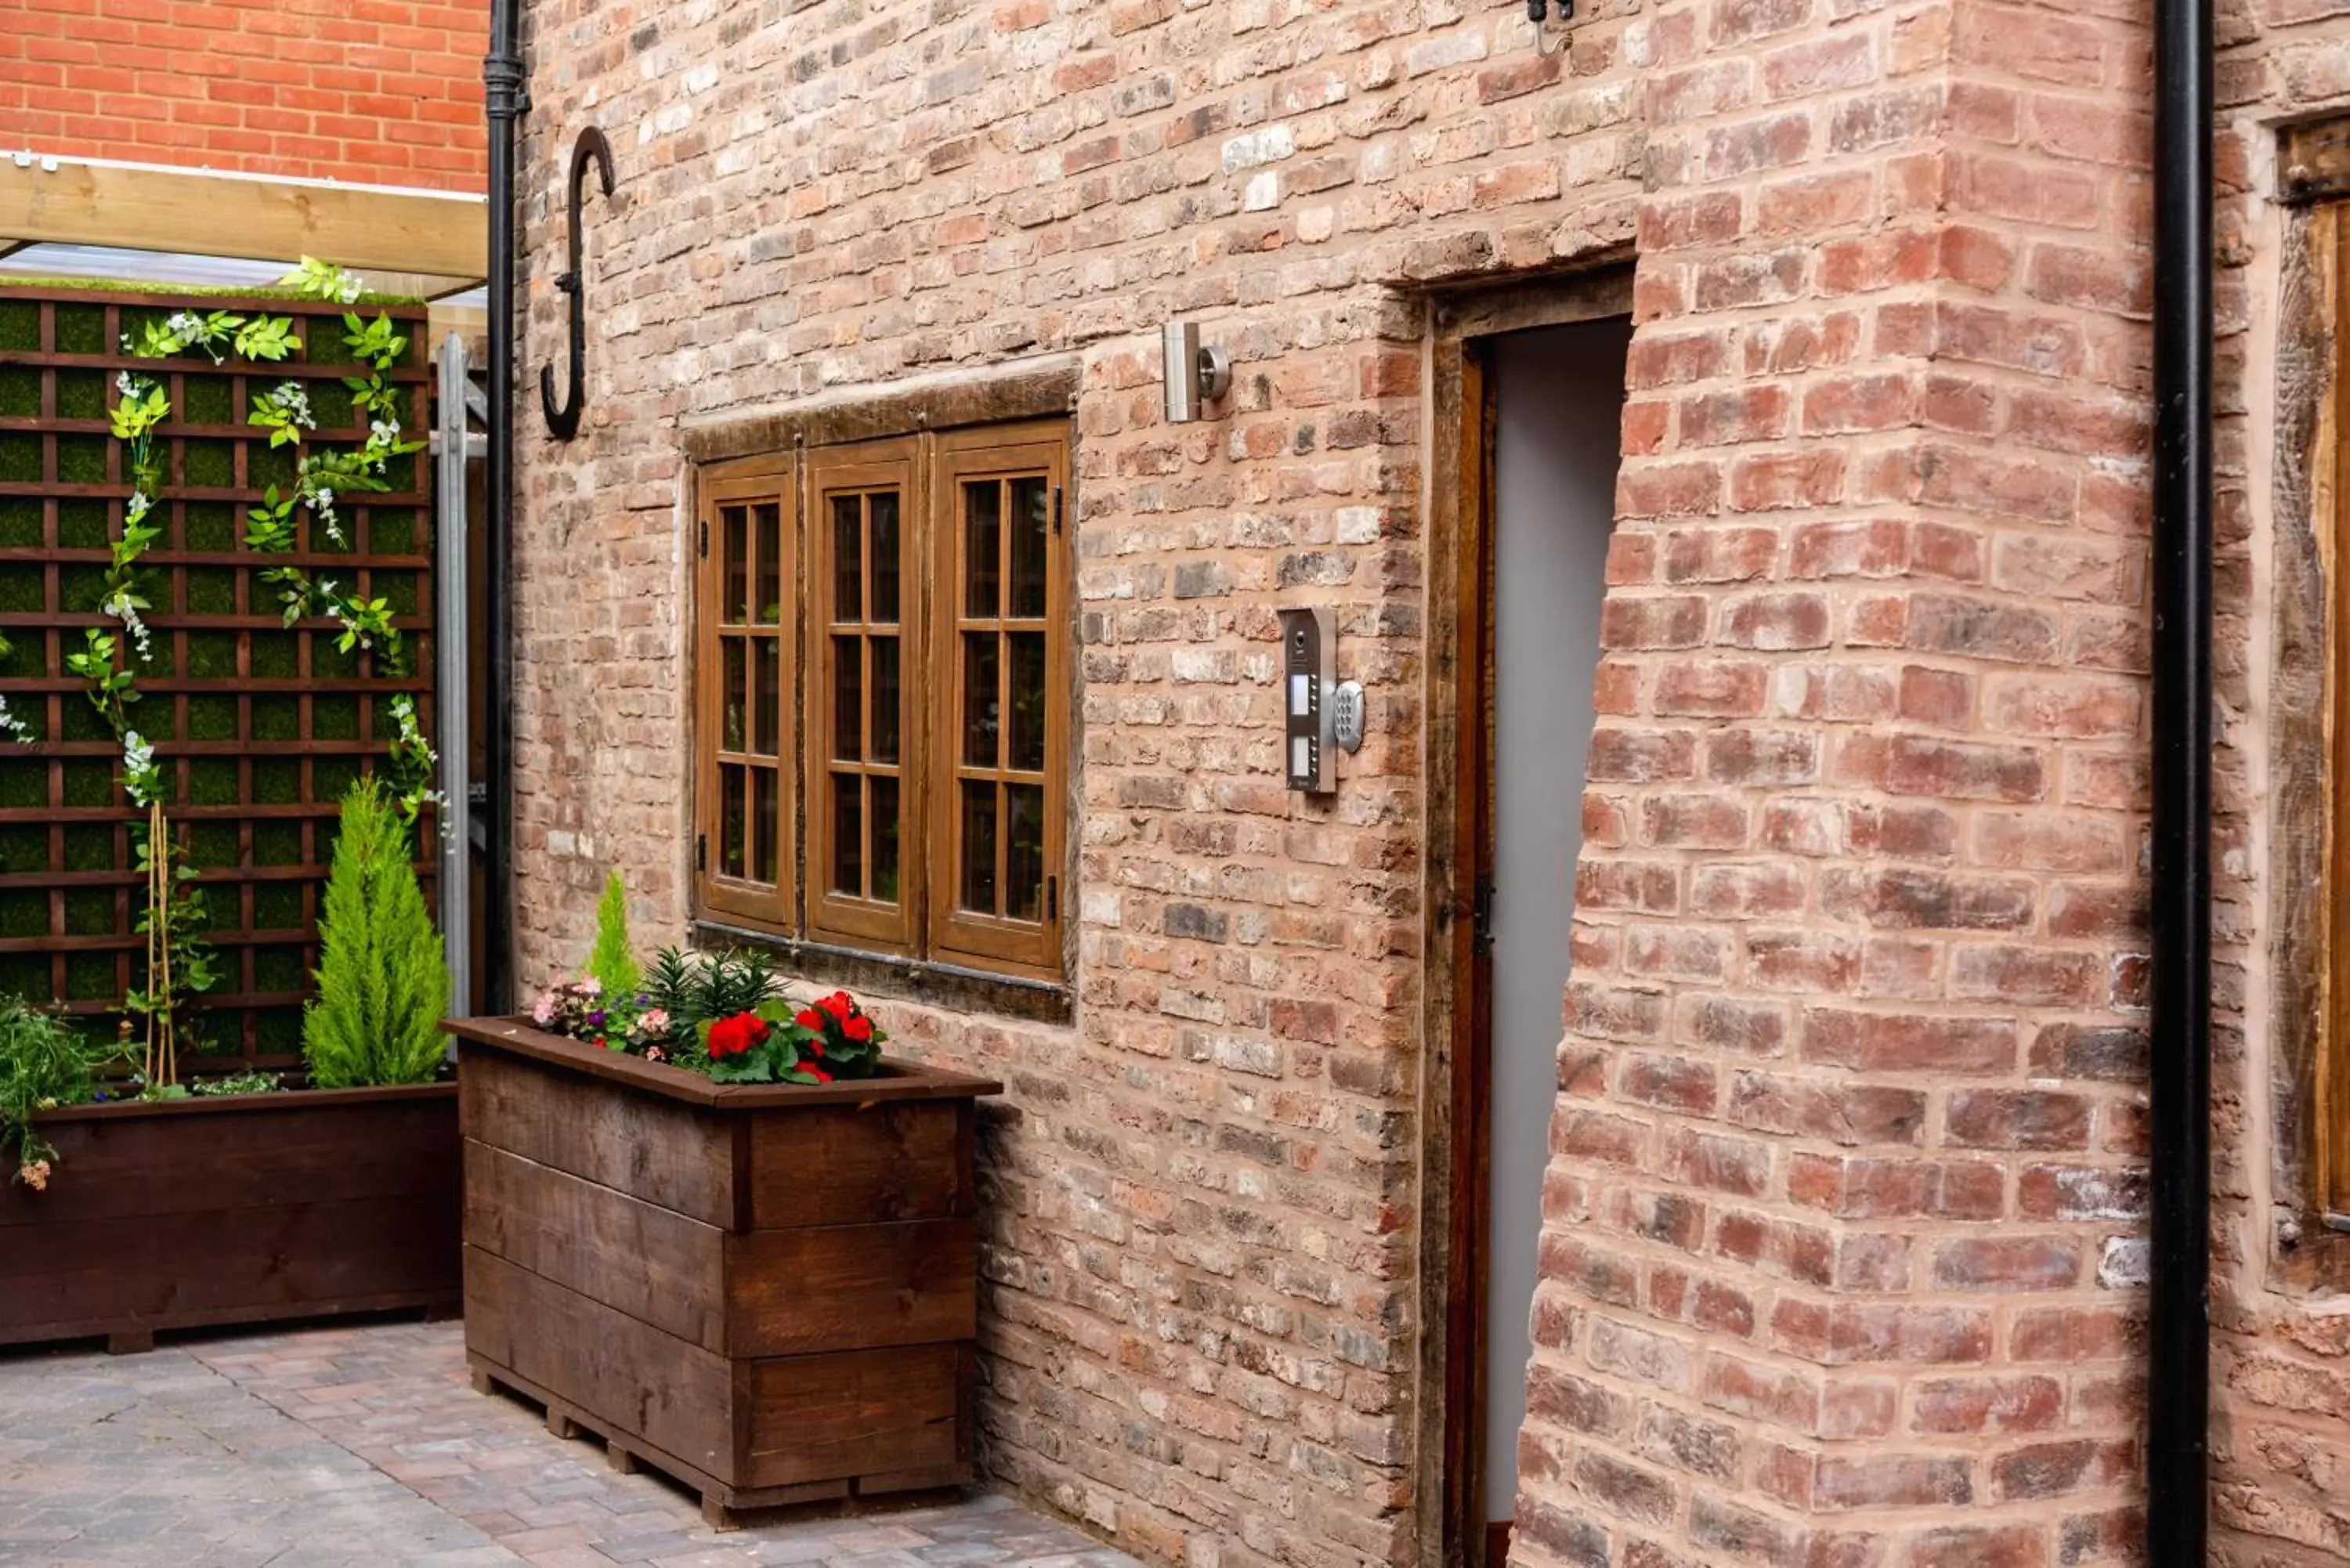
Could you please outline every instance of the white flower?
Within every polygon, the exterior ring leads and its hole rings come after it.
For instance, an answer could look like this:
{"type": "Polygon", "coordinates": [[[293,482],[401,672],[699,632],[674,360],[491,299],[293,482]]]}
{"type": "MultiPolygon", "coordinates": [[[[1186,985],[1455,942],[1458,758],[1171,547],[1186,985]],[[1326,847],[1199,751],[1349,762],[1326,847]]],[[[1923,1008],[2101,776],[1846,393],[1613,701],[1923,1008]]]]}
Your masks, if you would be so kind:
{"type": "Polygon", "coordinates": [[[0,728],[4,728],[17,741],[24,743],[33,743],[38,737],[30,726],[9,708],[5,696],[0,696],[0,728]]]}
{"type": "Polygon", "coordinates": [[[145,805],[150,803],[154,786],[161,782],[154,763],[152,748],[136,731],[127,731],[124,735],[123,770],[125,786],[135,804],[145,805]]]}
{"type": "Polygon", "coordinates": [[[117,389],[126,397],[137,397],[142,389],[140,384],[128,369],[119,372],[116,381],[117,389]]]}
{"type": "Polygon", "coordinates": [[[396,444],[400,433],[400,427],[396,418],[373,420],[370,428],[370,441],[373,445],[388,447],[396,444]]]}
{"type": "Polygon", "coordinates": [[[362,281],[358,275],[346,273],[343,277],[338,292],[339,301],[347,305],[357,303],[362,290],[362,281]]]}
{"type": "Polygon", "coordinates": [[[134,490],[127,504],[127,511],[131,520],[135,521],[151,508],[152,503],[141,491],[134,490]]]}
{"type": "Polygon", "coordinates": [[[297,382],[289,380],[281,383],[267,394],[268,401],[293,423],[306,429],[316,429],[315,421],[306,389],[297,382]]]}
{"type": "Polygon", "coordinates": [[[201,319],[192,312],[182,311],[171,316],[165,324],[168,331],[182,337],[202,333],[203,326],[201,319]]]}
{"type": "Polygon", "coordinates": [[[151,659],[151,634],[148,628],[129,597],[127,591],[119,590],[101,605],[101,611],[120,619],[136,642],[141,661],[151,659]]]}

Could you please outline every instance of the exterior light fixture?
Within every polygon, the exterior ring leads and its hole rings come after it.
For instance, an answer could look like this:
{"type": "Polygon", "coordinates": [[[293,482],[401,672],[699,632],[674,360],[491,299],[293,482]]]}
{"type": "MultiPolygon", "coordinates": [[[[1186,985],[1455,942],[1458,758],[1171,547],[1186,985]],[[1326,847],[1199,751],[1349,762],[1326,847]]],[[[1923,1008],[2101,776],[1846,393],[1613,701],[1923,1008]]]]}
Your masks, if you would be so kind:
{"type": "Polygon", "coordinates": [[[1201,405],[1223,397],[1231,385],[1231,360],[1223,349],[1201,346],[1198,323],[1170,321],[1164,327],[1163,379],[1165,416],[1170,423],[1193,422],[1202,417],[1201,405]]]}

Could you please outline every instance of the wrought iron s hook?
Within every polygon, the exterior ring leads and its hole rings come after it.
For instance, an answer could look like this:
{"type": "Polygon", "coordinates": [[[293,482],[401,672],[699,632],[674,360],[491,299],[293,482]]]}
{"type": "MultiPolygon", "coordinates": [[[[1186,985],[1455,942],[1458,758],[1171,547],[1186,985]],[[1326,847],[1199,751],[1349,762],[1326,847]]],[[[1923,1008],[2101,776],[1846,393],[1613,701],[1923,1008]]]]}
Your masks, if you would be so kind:
{"type": "Polygon", "coordinates": [[[1564,33],[1566,25],[1575,15],[1575,0],[1558,0],[1559,21],[1562,36],[1557,48],[1544,48],[1543,42],[1543,33],[1549,8],[1549,0],[1527,0],[1527,14],[1534,34],[1534,43],[1537,55],[1545,57],[1556,54],[1567,47],[1564,33]]]}
{"type": "Polygon", "coordinates": [[[567,250],[569,269],[556,279],[556,286],[569,296],[569,372],[567,399],[558,406],[553,367],[541,367],[540,387],[544,412],[550,431],[556,440],[567,441],[576,435],[584,404],[586,319],[584,292],[582,210],[584,180],[591,160],[597,167],[604,196],[610,198],[614,189],[613,163],[607,140],[599,129],[591,126],[582,130],[574,146],[569,168],[567,250]]]}

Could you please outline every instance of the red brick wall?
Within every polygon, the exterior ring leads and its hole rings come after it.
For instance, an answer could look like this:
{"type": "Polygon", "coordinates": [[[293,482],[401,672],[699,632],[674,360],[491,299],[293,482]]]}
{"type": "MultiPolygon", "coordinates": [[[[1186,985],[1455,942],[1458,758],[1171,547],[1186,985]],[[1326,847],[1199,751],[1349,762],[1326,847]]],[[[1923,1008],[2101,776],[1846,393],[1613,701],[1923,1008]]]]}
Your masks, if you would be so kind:
{"type": "MultiPolygon", "coordinates": [[[[682,920],[681,425],[1055,354],[1081,367],[1075,519],[1084,651],[1076,1017],[1066,1029],[897,1006],[890,1025],[919,1049],[1007,1080],[990,1139],[987,1458],[995,1473],[1146,1555],[1198,1568],[1347,1568],[1429,1552],[1417,1274],[1428,1068],[1426,300],[1419,289],[1638,252],[1636,332],[1515,1553],[1539,1568],[2054,1568],[2136,1556],[2145,1161],[2147,54],[2143,2],[1601,0],[1539,60],[1515,2],[887,0],[855,14],[650,12],[632,29],[586,0],[533,5],[528,364],[560,358],[560,151],[585,123],[612,136],[620,189],[592,236],[595,338],[582,438],[525,443],[519,532],[524,959],[535,980],[585,951],[605,866],[666,935],[682,920]],[[1279,789],[1268,641],[1276,605],[1336,607],[1377,732],[1330,803],[1279,789]],[[1226,417],[1168,429],[1157,411],[1157,324],[1188,314],[1235,353],[1226,417]]],[[[2307,0],[2230,7],[2219,1439],[2229,1561],[2340,1563],[2350,1340],[2330,1282],[2275,1269],[2271,1155],[2300,1135],[2267,1053],[2266,574],[2274,536],[2308,520],[2267,514],[2283,222],[2263,161],[2268,116],[2350,99],[2343,20],[2307,0]]]]}
{"type": "Polygon", "coordinates": [[[462,192],[481,192],[487,177],[480,64],[486,46],[486,5],[405,0],[354,5],[337,0],[12,0],[0,17],[0,146],[7,150],[462,192]]]}

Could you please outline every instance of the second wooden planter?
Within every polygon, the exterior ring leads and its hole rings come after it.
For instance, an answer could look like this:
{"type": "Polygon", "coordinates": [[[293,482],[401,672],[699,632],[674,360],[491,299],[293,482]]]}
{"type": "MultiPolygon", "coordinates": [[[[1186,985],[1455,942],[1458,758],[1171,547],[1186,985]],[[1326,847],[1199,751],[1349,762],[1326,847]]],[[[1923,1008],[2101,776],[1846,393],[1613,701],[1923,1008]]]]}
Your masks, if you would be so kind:
{"type": "Polygon", "coordinates": [[[116,1351],[147,1348],[159,1330],[234,1325],[400,1308],[453,1309],[458,1294],[458,1124],[454,1085],[442,1084],[79,1106],[40,1113],[36,1125],[60,1155],[47,1190],[36,1193],[0,1174],[0,1345],[103,1335],[116,1351]]]}
{"type": "Polygon", "coordinates": [[[726,1524],[734,1510],[956,1484],[972,1474],[972,1385],[977,1300],[972,1102],[999,1084],[897,1062],[875,1078],[830,1085],[732,1085],[539,1032],[516,1020],[465,1020],[447,1026],[460,1038],[460,1094],[465,1153],[464,1291],[467,1348],[477,1387],[503,1384],[546,1405],[551,1428],[599,1432],[621,1469],[643,1460],[697,1488],[713,1523],[726,1524]]]}

